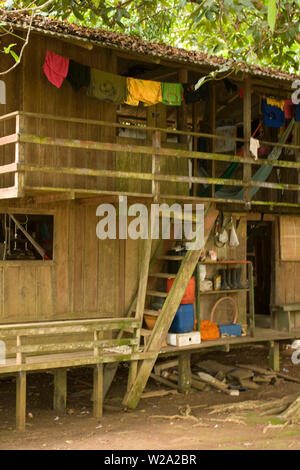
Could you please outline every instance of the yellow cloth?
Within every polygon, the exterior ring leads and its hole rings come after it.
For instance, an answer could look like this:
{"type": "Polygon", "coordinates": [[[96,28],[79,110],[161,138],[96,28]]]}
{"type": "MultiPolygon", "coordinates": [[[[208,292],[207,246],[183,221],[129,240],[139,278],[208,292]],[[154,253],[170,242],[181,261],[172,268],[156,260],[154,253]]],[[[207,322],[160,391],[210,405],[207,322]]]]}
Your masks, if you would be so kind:
{"type": "Polygon", "coordinates": [[[270,98],[270,97],[266,99],[267,104],[272,106],[276,106],[280,108],[282,110],[284,110],[285,100],[278,100],[274,98],[270,98]]]}
{"type": "Polygon", "coordinates": [[[154,105],[162,101],[162,94],[161,83],[153,81],[147,80],[138,79],[127,77],[127,98],[125,103],[132,106],[138,106],[140,101],[144,103],[147,107],[148,106],[154,105]]]}

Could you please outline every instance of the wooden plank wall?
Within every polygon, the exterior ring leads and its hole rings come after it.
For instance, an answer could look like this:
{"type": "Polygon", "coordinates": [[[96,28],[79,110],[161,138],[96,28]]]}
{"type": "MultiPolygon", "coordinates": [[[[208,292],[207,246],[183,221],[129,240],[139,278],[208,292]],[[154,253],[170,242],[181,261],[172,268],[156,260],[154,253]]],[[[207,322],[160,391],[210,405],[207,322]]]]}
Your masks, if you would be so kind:
{"type": "MultiPolygon", "coordinates": [[[[271,301],[272,304],[277,304],[300,303],[300,292],[299,288],[300,282],[300,261],[282,261],[281,259],[279,237],[279,218],[278,216],[275,224],[275,232],[274,236],[275,240],[275,286],[273,295],[271,301]]],[[[300,313],[296,313],[295,316],[295,327],[300,327],[300,313]]]]}
{"type": "MultiPolygon", "coordinates": [[[[137,284],[140,263],[142,258],[142,254],[139,241],[129,240],[99,240],[96,236],[96,225],[98,220],[96,216],[96,205],[81,205],[75,201],[57,203],[54,207],[54,261],[0,261],[0,323],[13,322],[79,318],[112,317],[122,316],[129,304],[137,284]]],[[[6,211],[3,206],[1,210],[6,211]]]]}

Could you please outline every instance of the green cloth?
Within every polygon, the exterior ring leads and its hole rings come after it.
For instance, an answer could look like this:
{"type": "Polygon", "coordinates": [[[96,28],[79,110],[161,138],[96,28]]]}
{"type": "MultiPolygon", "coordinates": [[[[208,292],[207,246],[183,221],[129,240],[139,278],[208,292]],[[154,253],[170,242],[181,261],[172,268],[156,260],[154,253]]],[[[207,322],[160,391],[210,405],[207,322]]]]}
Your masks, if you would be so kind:
{"type": "Polygon", "coordinates": [[[92,68],[91,67],[90,80],[90,84],[86,93],[90,96],[104,101],[113,103],[118,104],[124,103],[127,96],[126,77],[92,68]]]}
{"type": "Polygon", "coordinates": [[[162,100],[163,104],[168,105],[176,106],[180,106],[182,101],[183,88],[182,84],[178,83],[169,83],[163,82],[161,83],[162,91],[162,100]]]}

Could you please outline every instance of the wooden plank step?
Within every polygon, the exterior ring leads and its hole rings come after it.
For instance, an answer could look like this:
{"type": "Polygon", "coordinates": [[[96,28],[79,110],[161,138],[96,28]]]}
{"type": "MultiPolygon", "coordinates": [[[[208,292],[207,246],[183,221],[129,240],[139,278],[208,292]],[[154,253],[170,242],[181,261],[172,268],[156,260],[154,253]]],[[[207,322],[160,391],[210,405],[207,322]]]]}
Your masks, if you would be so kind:
{"type": "Polygon", "coordinates": [[[169,296],[168,295],[168,293],[166,292],[157,291],[153,290],[148,290],[147,293],[148,296],[165,297],[169,296]]]}
{"type": "Polygon", "coordinates": [[[173,261],[179,260],[177,261],[181,260],[181,262],[184,258],[184,256],[182,255],[161,255],[163,256],[158,256],[157,259],[160,260],[175,260],[173,261]]]}
{"type": "Polygon", "coordinates": [[[144,310],[144,314],[146,314],[152,316],[158,317],[160,313],[160,312],[156,310],[146,309],[144,310]]]}
{"type": "Polygon", "coordinates": [[[175,278],[176,276],[176,274],[166,273],[151,273],[150,272],[149,277],[153,277],[167,279],[175,278]]]}
{"type": "Polygon", "coordinates": [[[140,332],[141,336],[150,336],[152,334],[152,330],[144,329],[146,328],[141,328],[140,332]]]}

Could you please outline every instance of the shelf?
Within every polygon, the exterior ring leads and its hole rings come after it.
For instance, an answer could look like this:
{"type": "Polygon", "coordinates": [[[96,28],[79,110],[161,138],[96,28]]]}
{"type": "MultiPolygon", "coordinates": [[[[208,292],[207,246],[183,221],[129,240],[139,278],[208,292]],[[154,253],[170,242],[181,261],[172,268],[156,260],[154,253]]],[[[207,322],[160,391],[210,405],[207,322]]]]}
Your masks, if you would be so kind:
{"type": "Polygon", "coordinates": [[[247,260],[240,261],[232,260],[223,260],[215,261],[209,260],[211,261],[199,261],[198,264],[216,264],[214,265],[223,264],[248,264],[251,263],[247,260]]]}
{"type": "Polygon", "coordinates": [[[250,290],[247,288],[243,289],[234,289],[220,290],[216,290],[200,291],[200,298],[202,295],[211,294],[218,294],[235,293],[243,292],[247,292],[250,290]]]}

